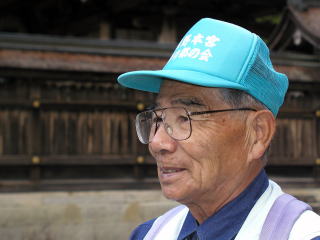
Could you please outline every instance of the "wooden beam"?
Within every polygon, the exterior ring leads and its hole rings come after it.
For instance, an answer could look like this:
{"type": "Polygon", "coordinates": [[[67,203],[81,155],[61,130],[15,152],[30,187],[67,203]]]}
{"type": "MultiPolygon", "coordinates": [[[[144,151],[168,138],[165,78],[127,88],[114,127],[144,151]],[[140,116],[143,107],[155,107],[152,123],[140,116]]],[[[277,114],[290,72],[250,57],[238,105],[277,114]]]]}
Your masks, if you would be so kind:
{"type": "Polygon", "coordinates": [[[48,70],[75,71],[86,71],[108,73],[120,73],[142,69],[148,69],[152,70],[161,69],[165,64],[167,59],[163,58],[135,57],[113,56],[109,55],[105,56],[82,54],[62,53],[52,52],[28,51],[14,50],[0,50],[0,67],[25,69],[48,70]]]}
{"type": "Polygon", "coordinates": [[[151,165],[155,165],[155,162],[151,156],[149,155],[144,156],[144,163],[137,163],[137,156],[129,154],[112,154],[94,155],[90,154],[90,155],[44,155],[37,156],[21,155],[0,155],[0,165],[11,166],[21,165],[34,166],[40,166],[61,165],[59,166],[68,165],[133,165],[142,164],[151,165]],[[35,156],[38,159],[35,162],[35,156]]]}

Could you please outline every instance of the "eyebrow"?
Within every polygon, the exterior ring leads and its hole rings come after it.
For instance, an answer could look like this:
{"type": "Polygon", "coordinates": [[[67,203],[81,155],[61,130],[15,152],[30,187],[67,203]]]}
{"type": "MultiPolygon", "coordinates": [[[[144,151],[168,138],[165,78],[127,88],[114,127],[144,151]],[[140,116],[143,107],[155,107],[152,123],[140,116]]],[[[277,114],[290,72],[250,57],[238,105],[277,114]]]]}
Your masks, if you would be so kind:
{"type": "Polygon", "coordinates": [[[181,98],[175,99],[171,101],[171,104],[179,104],[187,106],[199,106],[203,107],[206,106],[200,99],[195,97],[190,97],[192,98],[181,98]]]}
{"type": "MultiPolygon", "coordinates": [[[[203,107],[207,106],[198,98],[194,97],[190,98],[178,98],[171,101],[172,106],[173,105],[178,104],[186,106],[198,106],[203,107]]],[[[161,107],[161,104],[158,102],[155,103],[155,104],[149,107],[149,109],[156,109],[161,107]]]]}

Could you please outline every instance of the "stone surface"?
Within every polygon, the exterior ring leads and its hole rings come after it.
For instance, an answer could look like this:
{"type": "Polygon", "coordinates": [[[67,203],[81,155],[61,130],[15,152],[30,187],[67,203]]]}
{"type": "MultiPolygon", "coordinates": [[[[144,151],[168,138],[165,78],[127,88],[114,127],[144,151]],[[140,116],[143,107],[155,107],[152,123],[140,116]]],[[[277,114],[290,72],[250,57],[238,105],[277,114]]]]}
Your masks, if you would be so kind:
{"type": "MultiPolygon", "coordinates": [[[[128,239],[129,234],[136,226],[145,221],[153,218],[163,213],[168,209],[176,205],[176,203],[165,199],[159,190],[142,190],[138,191],[129,190],[117,191],[97,191],[75,192],[51,192],[29,193],[0,193],[0,240],[123,240],[128,239]]],[[[285,186],[285,191],[292,194],[301,199],[309,202],[319,213],[320,207],[320,190],[316,187],[295,187],[291,186],[285,186]]]]}
{"type": "Polygon", "coordinates": [[[127,239],[132,229],[140,223],[159,215],[176,204],[163,198],[160,191],[154,190],[146,191],[114,191],[80,192],[56,192],[28,193],[0,194],[0,231],[2,240],[74,240],[102,240],[127,239]]]}

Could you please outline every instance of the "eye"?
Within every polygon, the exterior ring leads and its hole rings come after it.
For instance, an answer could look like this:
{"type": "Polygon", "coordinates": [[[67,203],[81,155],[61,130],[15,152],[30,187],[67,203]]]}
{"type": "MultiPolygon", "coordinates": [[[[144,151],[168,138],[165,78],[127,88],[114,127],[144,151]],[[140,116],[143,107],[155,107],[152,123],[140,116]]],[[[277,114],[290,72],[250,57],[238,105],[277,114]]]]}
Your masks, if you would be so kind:
{"type": "Polygon", "coordinates": [[[159,123],[163,121],[162,118],[161,118],[157,116],[154,117],[152,122],[155,123],[159,123]]]}
{"type": "Polygon", "coordinates": [[[177,121],[182,123],[188,121],[189,120],[187,116],[183,115],[179,115],[181,116],[178,116],[177,121]]]}

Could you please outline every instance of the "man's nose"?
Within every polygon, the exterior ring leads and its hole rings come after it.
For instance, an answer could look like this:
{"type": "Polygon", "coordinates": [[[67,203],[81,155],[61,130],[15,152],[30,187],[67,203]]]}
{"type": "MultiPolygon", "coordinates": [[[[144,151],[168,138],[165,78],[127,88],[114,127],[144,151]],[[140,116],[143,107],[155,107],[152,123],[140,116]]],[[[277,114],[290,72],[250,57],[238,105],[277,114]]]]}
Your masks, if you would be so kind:
{"type": "Polygon", "coordinates": [[[159,127],[152,139],[152,140],[149,144],[149,148],[151,152],[157,153],[162,152],[174,152],[176,149],[177,145],[177,141],[170,136],[169,135],[166,131],[163,122],[159,127]]]}

